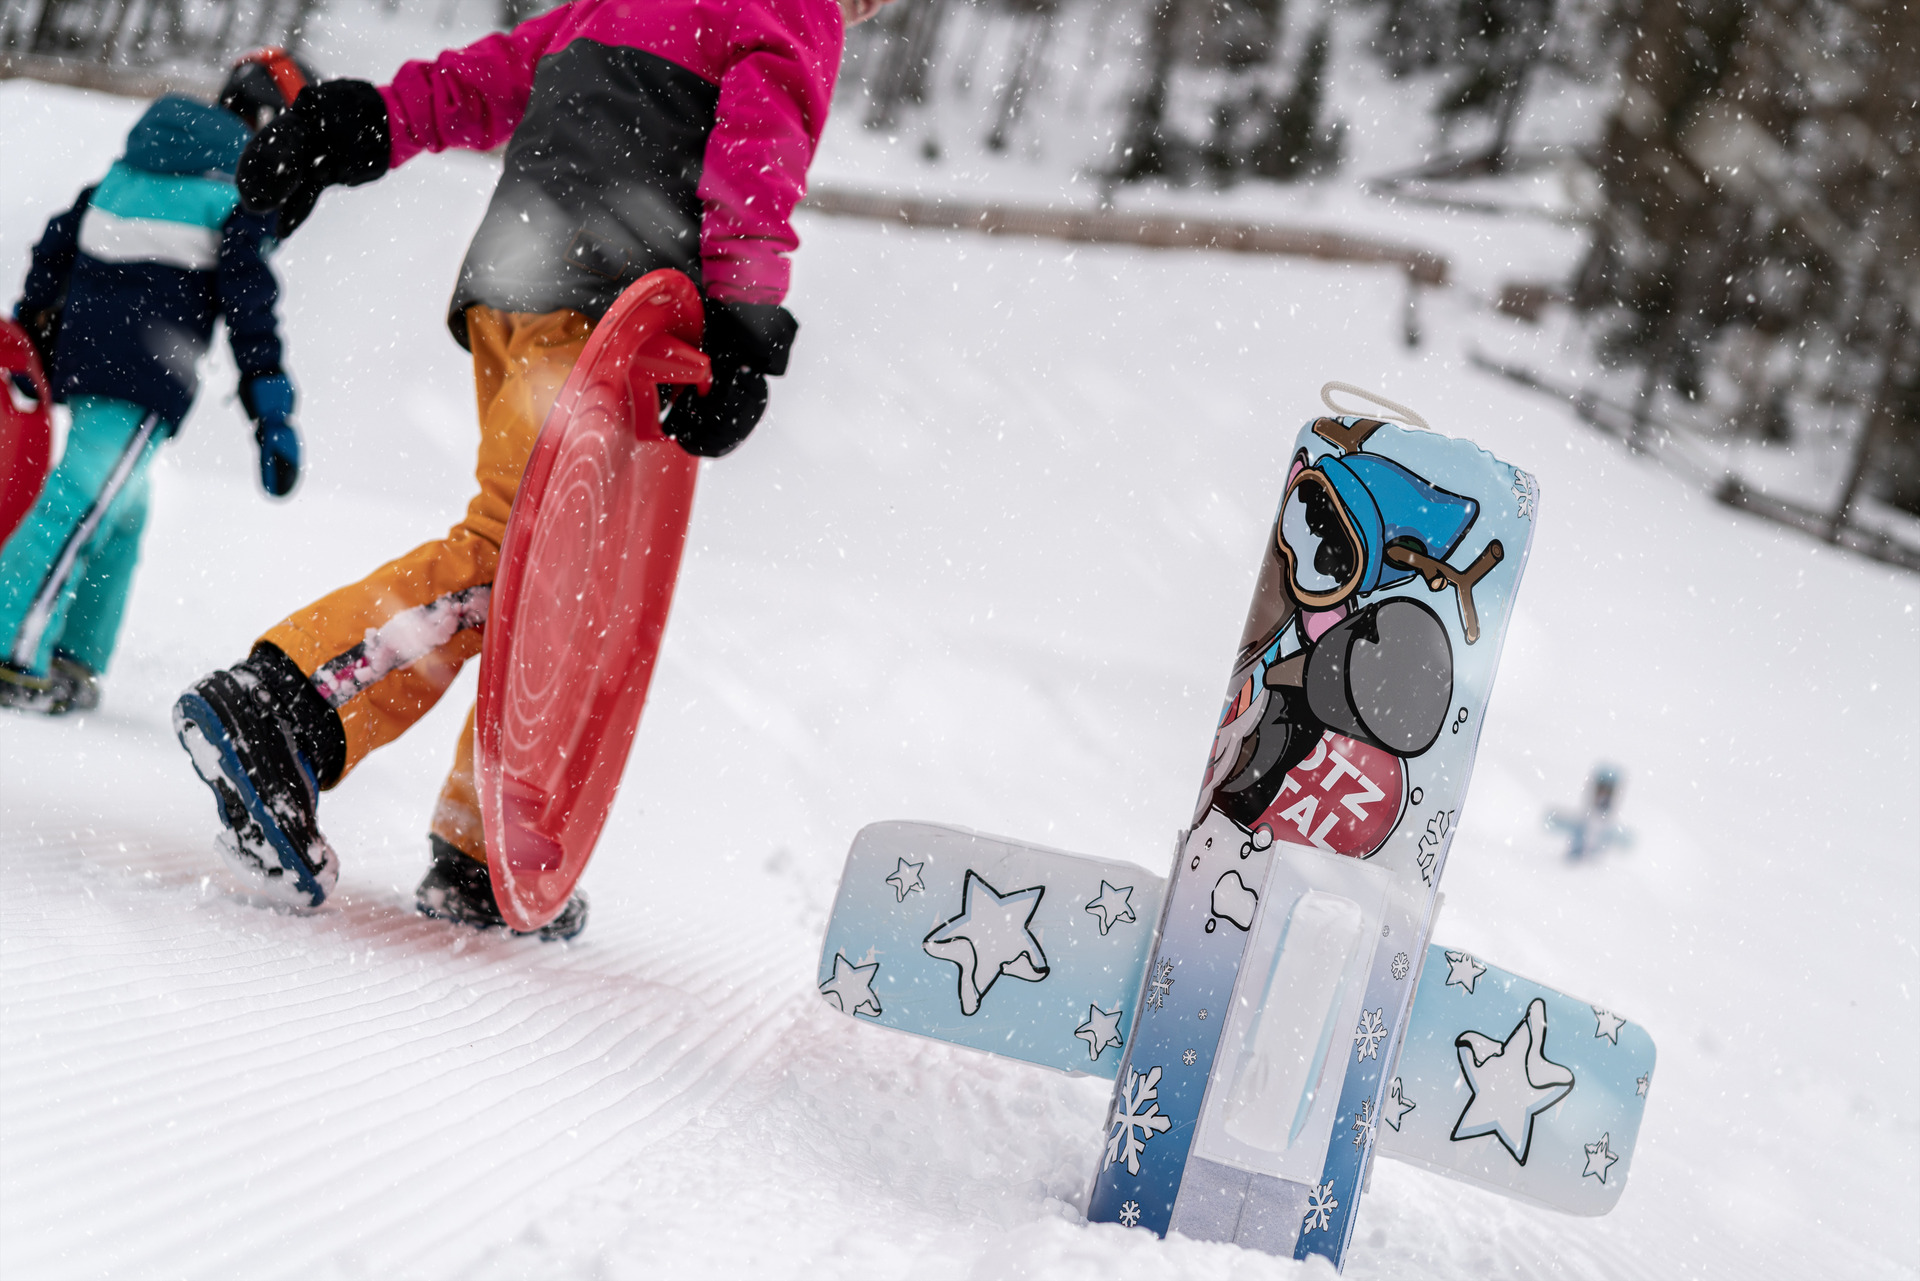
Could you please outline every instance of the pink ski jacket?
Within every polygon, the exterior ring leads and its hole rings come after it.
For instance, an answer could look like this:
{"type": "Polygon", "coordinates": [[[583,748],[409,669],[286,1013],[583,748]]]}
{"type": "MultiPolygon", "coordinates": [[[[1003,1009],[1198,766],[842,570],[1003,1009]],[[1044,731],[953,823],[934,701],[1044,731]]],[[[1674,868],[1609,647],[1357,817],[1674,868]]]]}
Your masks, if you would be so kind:
{"type": "Polygon", "coordinates": [[[845,33],[838,0],[575,0],[508,32],[404,66],[381,92],[387,104],[394,166],[423,151],[507,145],[503,173],[451,300],[448,324],[465,346],[465,308],[475,302],[510,311],[579,310],[597,318],[627,284],[659,266],[681,269],[720,302],[778,304],[788,291],[790,253],[798,244],[790,222],[828,114],[845,33]]]}

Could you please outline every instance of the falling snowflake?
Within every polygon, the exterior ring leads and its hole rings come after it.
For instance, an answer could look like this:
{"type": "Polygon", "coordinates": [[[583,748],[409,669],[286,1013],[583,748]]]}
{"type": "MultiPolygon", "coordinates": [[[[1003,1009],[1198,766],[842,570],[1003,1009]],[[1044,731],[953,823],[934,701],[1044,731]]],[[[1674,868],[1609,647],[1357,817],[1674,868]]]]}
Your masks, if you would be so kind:
{"type": "Polygon", "coordinates": [[[1404,980],[1410,971],[1410,961],[1408,955],[1404,952],[1397,952],[1394,957],[1391,964],[1391,972],[1394,980],[1404,980]]]}
{"type": "Polygon", "coordinates": [[[1329,1227],[1332,1211],[1338,1208],[1339,1202],[1332,1198],[1333,1182],[1312,1187],[1309,1194],[1309,1200],[1302,1231],[1325,1230],[1329,1227]]]}
{"type": "Polygon", "coordinates": [[[1515,478],[1512,491],[1517,501],[1517,517],[1521,519],[1532,520],[1534,516],[1538,494],[1537,482],[1531,474],[1523,470],[1515,469],[1515,478]]]}
{"type": "Polygon", "coordinates": [[[1162,1009],[1175,981],[1172,977],[1176,963],[1172,961],[1163,961],[1155,978],[1148,986],[1147,1004],[1153,1008],[1162,1009]]]}
{"type": "Polygon", "coordinates": [[[1353,1141],[1355,1148],[1362,1148],[1373,1140],[1377,1126],[1377,1119],[1374,1114],[1371,1100],[1363,1100],[1362,1111],[1356,1115],[1351,1128],[1356,1133],[1353,1141]]]}
{"type": "Polygon", "coordinates": [[[1119,1216],[1119,1222],[1125,1227],[1133,1227],[1138,1225],[1141,1215],[1140,1207],[1136,1201],[1129,1200],[1122,1205],[1119,1216]]]}
{"type": "Polygon", "coordinates": [[[1369,1058],[1376,1058],[1380,1042],[1386,1038],[1388,1032],[1382,1020],[1384,1012],[1383,1008],[1371,1011],[1364,1011],[1355,1035],[1356,1063],[1369,1058]]]}
{"type": "Polygon", "coordinates": [[[1121,1092],[1120,1104],[1124,1109],[1116,1119],[1114,1133],[1109,1137],[1103,1169],[1124,1160],[1131,1175],[1139,1175],[1139,1157],[1147,1142],[1156,1134],[1163,1133],[1171,1128],[1171,1120],[1160,1113],[1157,1098],[1157,1085],[1162,1073],[1161,1067],[1156,1065],[1143,1077],[1139,1072],[1130,1070],[1127,1084],[1121,1092]]]}
{"type": "Polygon", "coordinates": [[[1189,1066],[1195,1065],[1197,1058],[1197,1052],[1190,1048],[1185,1050],[1182,1056],[1182,1061],[1184,1065],[1189,1066]]]}

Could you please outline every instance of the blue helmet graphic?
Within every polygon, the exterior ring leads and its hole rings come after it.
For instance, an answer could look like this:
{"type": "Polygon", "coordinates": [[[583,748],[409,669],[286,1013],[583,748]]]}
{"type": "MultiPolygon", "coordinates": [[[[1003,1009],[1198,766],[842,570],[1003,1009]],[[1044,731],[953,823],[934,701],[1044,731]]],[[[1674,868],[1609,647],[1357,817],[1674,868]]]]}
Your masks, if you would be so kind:
{"type": "Polygon", "coordinates": [[[1414,576],[1413,571],[1385,562],[1386,547],[1396,542],[1410,543],[1430,557],[1442,561],[1455,549],[1478,515],[1479,502],[1438,488],[1393,460],[1377,455],[1358,453],[1340,457],[1326,457],[1314,469],[1323,475],[1344,511],[1351,529],[1358,538],[1356,591],[1361,594],[1398,584],[1414,576]]]}

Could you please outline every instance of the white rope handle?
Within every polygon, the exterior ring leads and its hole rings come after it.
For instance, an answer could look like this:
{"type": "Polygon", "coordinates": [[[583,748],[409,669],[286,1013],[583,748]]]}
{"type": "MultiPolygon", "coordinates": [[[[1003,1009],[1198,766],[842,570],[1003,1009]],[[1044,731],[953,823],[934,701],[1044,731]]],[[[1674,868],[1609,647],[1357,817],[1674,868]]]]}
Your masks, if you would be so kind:
{"type": "Polygon", "coordinates": [[[1360,397],[1392,412],[1384,416],[1419,428],[1430,429],[1426,420],[1415,411],[1370,391],[1342,381],[1327,381],[1321,388],[1321,399],[1328,409],[1337,415],[1358,416],[1356,411],[1337,404],[1330,393],[1341,392],[1360,397]]]}

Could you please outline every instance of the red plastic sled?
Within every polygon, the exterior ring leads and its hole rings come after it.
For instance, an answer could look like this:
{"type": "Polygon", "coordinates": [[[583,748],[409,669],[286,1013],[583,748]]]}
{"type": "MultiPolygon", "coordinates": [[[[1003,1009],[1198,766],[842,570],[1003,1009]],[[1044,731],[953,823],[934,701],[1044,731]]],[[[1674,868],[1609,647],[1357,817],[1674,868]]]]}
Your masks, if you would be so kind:
{"type": "Polygon", "coordinates": [[[6,384],[0,388],[0,543],[4,543],[29,512],[41,492],[51,467],[52,428],[50,387],[37,354],[25,332],[13,322],[0,317],[0,375],[6,384]],[[25,374],[34,389],[37,399],[30,402],[14,381],[15,374],[25,374]]]}
{"type": "Polygon", "coordinates": [[[594,330],[541,430],[520,485],[505,534],[485,631],[476,722],[476,764],[489,866],[502,915],[514,930],[535,930],[559,914],[588,863],[616,793],[640,717],[680,563],[694,492],[696,461],[659,432],[659,384],[710,386],[710,362],[698,349],[704,316],[697,291],[685,275],[661,269],[627,287],[594,330]]]}

